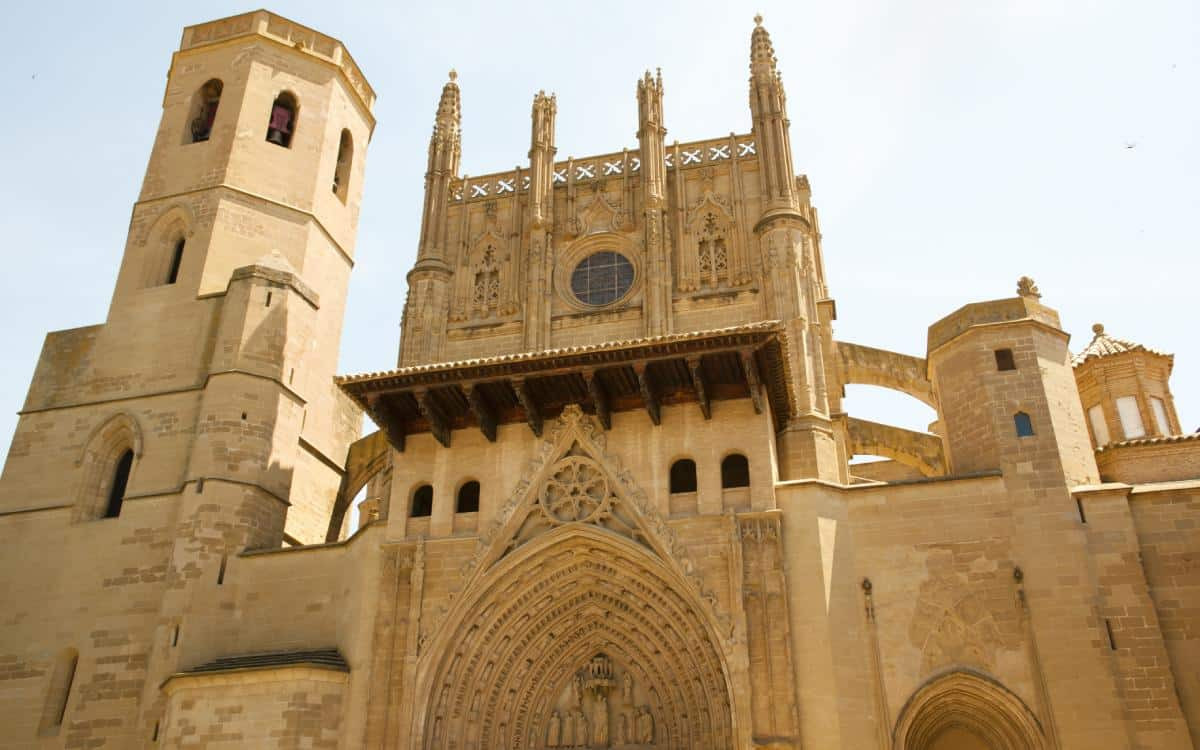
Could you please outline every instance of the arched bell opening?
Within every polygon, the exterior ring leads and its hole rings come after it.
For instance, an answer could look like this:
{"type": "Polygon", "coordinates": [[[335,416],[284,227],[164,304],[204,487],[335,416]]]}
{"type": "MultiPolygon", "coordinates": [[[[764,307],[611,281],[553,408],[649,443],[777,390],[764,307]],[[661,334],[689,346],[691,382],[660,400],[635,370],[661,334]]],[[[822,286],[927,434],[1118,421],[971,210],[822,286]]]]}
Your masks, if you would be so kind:
{"type": "Polygon", "coordinates": [[[434,632],[419,671],[418,695],[430,696],[415,718],[416,747],[441,750],[454,746],[545,748],[584,744],[592,748],[637,743],[647,735],[651,746],[691,750],[735,745],[730,679],[712,616],[679,573],[645,546],[595,525],[568,524],[547,532],[501,560],[474,583],[434,632]],[[589,678],[588,671],[601,656],[610,676],[589,678]],[[587,736],[580,736],[580,724],[586,724],[587,736]]]}

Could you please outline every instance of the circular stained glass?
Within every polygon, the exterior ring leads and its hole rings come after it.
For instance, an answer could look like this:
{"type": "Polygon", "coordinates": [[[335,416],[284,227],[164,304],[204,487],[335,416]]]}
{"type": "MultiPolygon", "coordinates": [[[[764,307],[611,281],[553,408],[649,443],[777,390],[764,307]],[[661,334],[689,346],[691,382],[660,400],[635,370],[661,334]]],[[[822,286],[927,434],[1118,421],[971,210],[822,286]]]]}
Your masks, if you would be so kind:
{"type": "Polygon", "coordinates": [[[590,255],[577,265],[571,276],[571,290],[577,300],[586,305],[599,306],[609,304],[620,299],[629,291],[634,279],[634,268],[627,258],[617,252],[609,251],[602,251],[590,255]]]}

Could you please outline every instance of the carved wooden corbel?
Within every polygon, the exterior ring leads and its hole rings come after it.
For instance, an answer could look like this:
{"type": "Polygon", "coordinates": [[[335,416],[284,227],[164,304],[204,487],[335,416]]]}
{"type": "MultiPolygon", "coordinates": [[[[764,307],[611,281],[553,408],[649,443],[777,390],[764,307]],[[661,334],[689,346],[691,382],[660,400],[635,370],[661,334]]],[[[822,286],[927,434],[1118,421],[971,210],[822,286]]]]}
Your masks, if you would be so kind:
{"type": "Polygon", "coordinates": [[[514,378],[512,382],[512,386],[525,412],[527,423],[535,436],[541,437],[543,430],[543,421],[540,409],[528,387],[526,381],[522,378],[514,378]]]}
{"type": "Polygon", "coordinates": [[[687,357],[688,366],[691,374],[693,386],[700,407],[705,419],[707,420],[711,419],[711,403],[705,385],[701,360],[699,356],[687,357]]]}
{"type": "Polygon", "coordinates": [[[655,426],[661,425],[661,407],[648,373],[646,362],[635,363],[634,368],[638,378],[640,392],[648,414],[655,426]]]}
{"type": "Polygon", "coordinates": [[[761,391],[761,385],[757,365],[753,350],[744,350],[739,353],[747,381],[747,384],[756,414],[761,414],[763,410],[763,401],[761,391]]]}
{"type": "Polygon", "coordinates": [[[599,383],[596,371],[590,370],[585,372],[588,390],[594,404],[597,417],[605,430],[611,429],[611,409],[608,396],[603,386],[599,383]]]}
{"type": "Polygon", "coordinates": [[[404,452],[406,436],[403,428],[403,424],[389,402],[385,401],[381,394],[370,394],[366,398],[368,412],[377,425],[384,431],[390,445],[398,452],[404,452]]]}
{"type": "Polygon", "coordinates": [[[429,421],[432,434],[444,447],[450,447],[451,437],[451,430],[445,419],[433,401],[431,393],[428,389],[420,389],[416,394],[419,408],[423,416],[429,421]]]}
{"type": "Polygon", "coordinates": [[[471,411],[477,420],[481,431],[490,442],[495,442],[497,438],[497,429],[498,419],[494,411],[484,397],[478,384],[471,383],[464,386],[471,411]]]}

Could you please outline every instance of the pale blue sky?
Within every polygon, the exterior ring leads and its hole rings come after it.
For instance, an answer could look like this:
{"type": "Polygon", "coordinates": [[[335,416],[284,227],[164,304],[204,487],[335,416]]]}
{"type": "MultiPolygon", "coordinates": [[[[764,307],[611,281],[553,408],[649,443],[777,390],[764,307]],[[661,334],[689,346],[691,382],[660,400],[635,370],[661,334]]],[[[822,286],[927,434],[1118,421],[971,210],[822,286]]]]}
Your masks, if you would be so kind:
{"type": "MultiPolygon", "coordinates": [[[[270,9],[344,40],[379,94],[341,361],[343,373],[389,368],[395,360],[405,278],[416,248],[426,146],[438,94],[449,67],[458,68],[463,99],[464,169],[476,175],[526,162],[531,96],[539,89],[558,92],[558,154],[579,156],[636,146],[635,80],[645,68],[663,68],[668,139],[691,140],[748,130],[747,65],[752,16],[760,10],[773,37],[788,93],[796,169],[809,175],[822,219],[825,254],[841,339],[923,355],[927,325],[967,302],[1012,296],[1018,275],[1032,275],[1080,349],[1098,320],[1113,334],[1176,353],[1173,392],[1185,430],[1200,427],[1200,343],[1191,300],[1200,264],[1194,226],[1200,207],[1200,6],[1195,0],[1132,2],[995,1],[791,2],[745,4],[689,2],[423,3],[279,2],[270,9]]],[[[6,51],[0,64],[10,97],[0,116],[0,221],[8,246],[0,289],[9,311],[0,322],[0,444],[7,447],[45,332],[104,321],[130,214],[156,128],[166,71],[183,26],[253,9],[220,0],[206,3],[20,3],[6,8],[6,51]]],[[[857,416],[923,428],[931,413],[906,397],[854,387],[846,406],[857,416]]]]}

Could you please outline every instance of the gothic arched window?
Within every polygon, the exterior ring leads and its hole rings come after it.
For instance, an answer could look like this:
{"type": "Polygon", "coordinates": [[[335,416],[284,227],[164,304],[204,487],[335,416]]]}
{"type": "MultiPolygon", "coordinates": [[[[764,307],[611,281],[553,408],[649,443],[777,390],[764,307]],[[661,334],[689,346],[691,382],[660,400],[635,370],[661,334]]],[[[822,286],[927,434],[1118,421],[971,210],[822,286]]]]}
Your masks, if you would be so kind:
{"type": "Polygon", "coordinates": [[[124,499],[134,456],[133,450],[126,450],[118,460],[113,472],[106,508],[104,518],[114,518],[119,516],[124,499]]]}
{"type": "Polygon", "coordinates": [[[296,126],[298,110],[298,104],[295,96],[289,92],[283,92],[277,96],[272,105],[266,137],[267,141],[286,148],[290,148],[296,126]]]}
{"type": "Polygon", "coordinates": [[[223,89],[223,82],[218,79],[210,79],[198,90],[193,99],[188,124],[188,143],[204,142],[209,139],[214,122],[223,89]]]}
{"type": "Polygon", "coordinates": [[[166,284],[175,284],[178,279],[179,272],[181,267],[183,253],[186,241],[184,238],[179,238],[175,244],[173,249],[169,267],[165,281],[166,284]]]}

